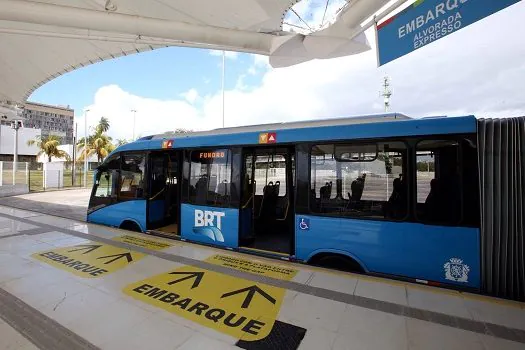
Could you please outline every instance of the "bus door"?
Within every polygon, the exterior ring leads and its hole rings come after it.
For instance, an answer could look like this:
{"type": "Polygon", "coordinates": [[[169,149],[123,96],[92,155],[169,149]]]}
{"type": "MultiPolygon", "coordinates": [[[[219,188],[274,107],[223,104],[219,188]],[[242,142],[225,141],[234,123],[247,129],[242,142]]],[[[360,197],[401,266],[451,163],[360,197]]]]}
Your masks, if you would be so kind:
{"type": "Polygon", "coordinates": [[[175,235],[180,235],[179,225],[180,211],[180,164],[180,151],[171,150],[170,151],[152,152],[149,158],[150,169],[149,174],[148,219],[148,230],[156,231],[164,234],[175,235]]]}
{"type": "Polygon", "coordinates": [[[294,192],[295,166],[294,147],[265,148],[257,148],[245,149],[243,153],[243,167],[241,176],[242,188],[240,214],[239,246],[250,249],[261,250],[289,256],[294,254],[294,192]]]}

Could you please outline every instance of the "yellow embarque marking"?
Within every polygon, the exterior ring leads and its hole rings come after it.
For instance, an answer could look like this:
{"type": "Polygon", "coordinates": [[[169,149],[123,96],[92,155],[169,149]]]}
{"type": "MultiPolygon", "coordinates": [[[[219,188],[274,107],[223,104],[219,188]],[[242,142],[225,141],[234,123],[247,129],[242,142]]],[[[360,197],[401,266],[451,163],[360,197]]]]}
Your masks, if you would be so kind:
{"type": "Polygon", "coordinates": [[[173,246],[173,244],[162,240],[149,238],[150,237],[139,237],[131,235],[122,235],[111,239],[113,240],[133,245],[153,250],[155,251],[165,249],[169,247],[173,246]]]}
{"type": "Polygon", "coordinates": [[[95,278],[103,276],[121,269],[133,262],[141,259],[146,255],[144,254],[113,246],[92,241],[88,241],[90,242],[79,245],[52,249],[32,254],[32,257],[48,264],[54,267],[65,270],[78,276],[85,278],[95,278]]]}
{"type": "Polygon", "coordinates": [[[286,289],[271,286],[191,266],[185,266],[130,284],[123,289],[124,293],[138,300],[163,309],[202,325],[243,340],[253,341],[265,338],[270,332],[278,315],[286,289]]]}
{"type": "Polygon", "coordinates": [[[206,262],[213,264],[232,268],[237,270],[251,273],[257,275],[262,275],[276,279],[287,280],[292,280],[298,272],[298,270],[285,266],[255,261],[236,257],[228,255],[216,254],[205,259],[206,262]]]}

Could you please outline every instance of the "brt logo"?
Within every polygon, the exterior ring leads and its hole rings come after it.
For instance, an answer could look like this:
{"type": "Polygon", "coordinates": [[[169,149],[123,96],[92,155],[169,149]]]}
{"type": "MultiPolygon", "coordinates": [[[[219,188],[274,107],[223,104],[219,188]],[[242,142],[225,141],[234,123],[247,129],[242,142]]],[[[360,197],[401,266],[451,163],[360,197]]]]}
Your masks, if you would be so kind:
{"type": "Polygon", "coordinates": [[[226,216],[224,212],[211,211],[203,210],[195,210],[194,219],[195,217],[195,224],[193,228],[193,232],[197,234],[203,235],[209,238],[214,241],[220,242],[224,242],[224,238],[221,229],[221,219],[226,216]]]}

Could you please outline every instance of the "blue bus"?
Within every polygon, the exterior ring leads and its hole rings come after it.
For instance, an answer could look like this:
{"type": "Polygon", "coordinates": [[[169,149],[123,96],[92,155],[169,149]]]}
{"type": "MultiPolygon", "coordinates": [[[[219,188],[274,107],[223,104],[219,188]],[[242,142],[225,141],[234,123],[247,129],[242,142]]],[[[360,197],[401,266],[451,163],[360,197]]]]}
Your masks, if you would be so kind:
{"type": "Polygon", "coordinates": [[[519,300],[525,299],[524,214],[525,157],[524,118],[478,119],[473,116],[412,118],[394,113],[390,114],[238,127],[175,135],[165,134],[148,136],[118,148],[97,168],[87,216],[89,222],[282,259],[428,284],[466,290],[519,300]]]}

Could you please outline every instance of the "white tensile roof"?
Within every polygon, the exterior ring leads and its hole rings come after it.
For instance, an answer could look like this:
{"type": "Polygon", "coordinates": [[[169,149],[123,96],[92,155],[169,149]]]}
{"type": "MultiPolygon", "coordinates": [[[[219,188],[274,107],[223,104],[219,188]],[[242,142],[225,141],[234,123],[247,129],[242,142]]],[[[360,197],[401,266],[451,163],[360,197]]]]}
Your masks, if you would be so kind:
{"type": "Polygon", "coordinates": [[[280,0],[33,0],[0,0],[0,103],[23,103],[33,91],[48,81],[74,69],[115,57],[168,46],[187,46],[236,51],[268,55],[272,67],[284,67],[315,59],[332,58],[360,53],[370,48],[362,31],[363,22],[385,5],[390,0],[330,0],[343,4],[334,20],[321,28],[309,28],[310,32],[298,30],[292,32],[286,22],[289,10],[300,1],[280,0]]]}

